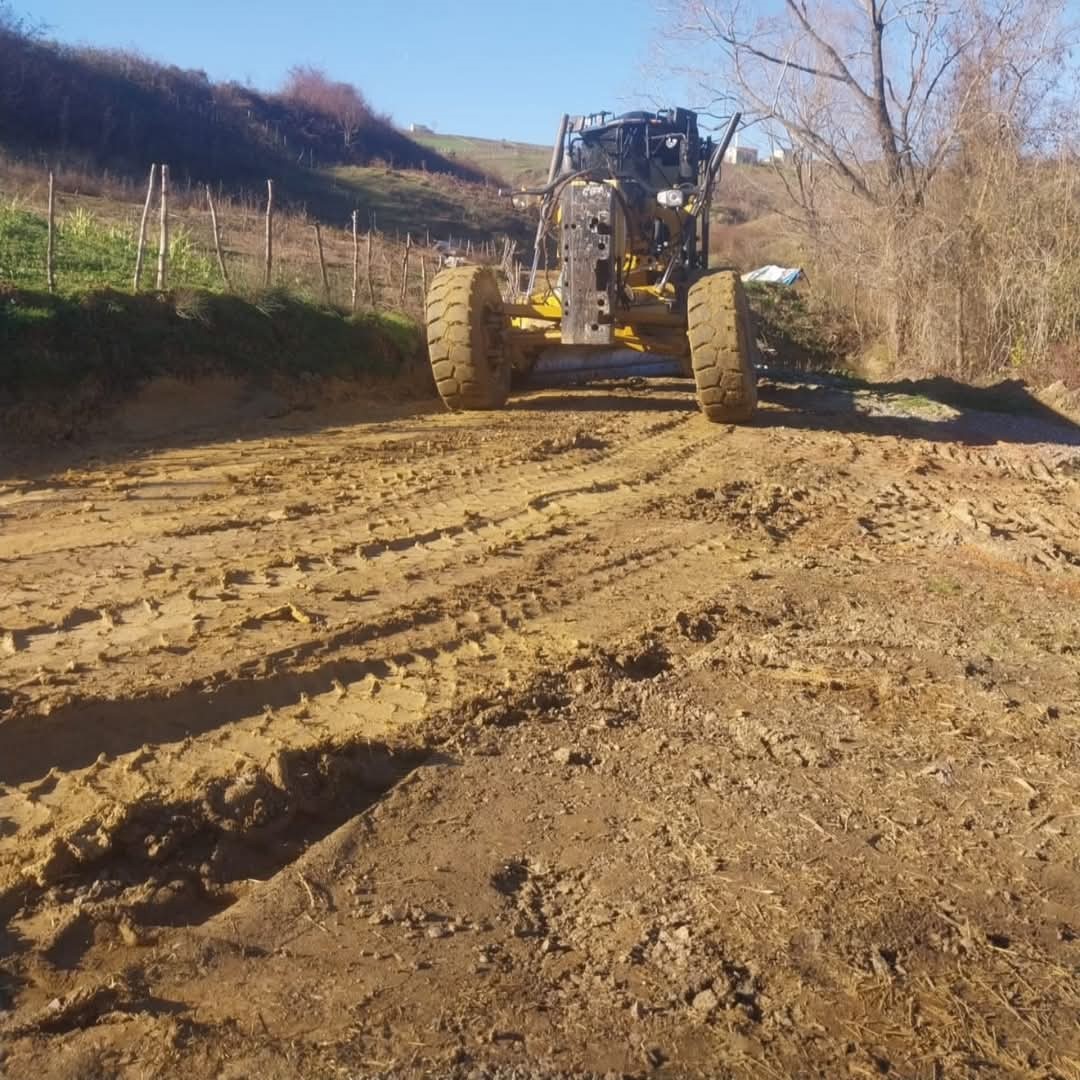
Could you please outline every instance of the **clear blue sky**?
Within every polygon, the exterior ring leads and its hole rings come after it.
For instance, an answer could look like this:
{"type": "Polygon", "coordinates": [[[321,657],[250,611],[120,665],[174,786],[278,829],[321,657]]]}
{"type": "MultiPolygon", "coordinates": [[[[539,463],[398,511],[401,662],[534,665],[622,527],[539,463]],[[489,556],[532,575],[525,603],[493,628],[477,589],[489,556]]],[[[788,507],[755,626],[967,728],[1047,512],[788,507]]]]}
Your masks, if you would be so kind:
{"type": "Polygon", "coordinates": [[[398,124],[427,123],[437,131],[550,143],[560,114],[647,106],[642,70],[649,53],[658,6],[650,0],[359,0],[193,0],[147,5],[144,0],[14,0],[13,8],[48,24],[48,36],[64,42],[133,48],[157,60],[204,70],[215,80],[232,79],[275,90],[289,66],[306,62],[323,68],[335,78],[356,83],[376,108],[390,113],[398,124]]]}

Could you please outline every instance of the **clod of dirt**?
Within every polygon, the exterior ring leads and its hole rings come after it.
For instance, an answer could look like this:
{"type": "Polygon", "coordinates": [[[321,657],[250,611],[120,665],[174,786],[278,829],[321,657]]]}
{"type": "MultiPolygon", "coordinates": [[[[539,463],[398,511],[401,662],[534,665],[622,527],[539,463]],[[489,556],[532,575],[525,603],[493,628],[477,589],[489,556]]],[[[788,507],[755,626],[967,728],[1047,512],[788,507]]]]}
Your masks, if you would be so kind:
{"type": "Polygon", "coordinates": [[[567,746],[563,746],[556,749],[552,755],[553,760],[558,764],[566,766],[577,765],[587,765],[590,761],[589,755],[579,750],[567,746]]]}
{"type": "Polygon", "coordinates": [[[254,629],[259,627],[262,623],[270,621],[292,621],[304,625],[310,625],[317,620],[317,616],[310,614],[294,604],[290,603],[279,606],[249,617],[242,621],[240,626],[245,629],[254,629]]]}
{"type": "Polygon", "coordinates": [[[474,719],[477,724],[487,727],[511,727],[520,724],[525,718],[525,713],[520,709],[511,707],[506,704],[497,704],[480,708],[474,719]]]}
{"type": "Polygon", "coordinates": [[[599,450],[606,449],[609,444],[605,441],[594,436],[583,430],[578,430],[571,434],[560,438],[548,438],[543,440],[534,447],[529,455],[530,460],[539,461],[574,450],[599,450]]]}
{"type": "Polygon", "coordinates": [[[675,621],[681,635],[692,641],[700,643],[708,643],[714,640],[718,632],[717,618],[722,613],[714,612],[692,614],[685,612],[678,612],[675,621]]]}
{"type": "Polygon", "coordinates": [[[118,1011],[130,996],[128,988],[121,982],[112,982],[94,987],[80,989],[64,997],[55,999],[44,1008],[26,1020],[5,1030],[0,1027],[0,1032],[10,1038],[36,1033],[60,1033],[90,1026],[106,1013],[118,1011]]]}
{"type": "Polygon", "coordinates": [[[670,669],[670,653],[666,646],[656,638],[649,638],[638,648],[623,651],[615,655],[614,661],[618,668],[629,678],[635,680],[645,680],[654,678],[670,669]]]}
{"type": "Polygon", "coordinates": [[[512,896],[519,892],[529,878],[529,870],[527,864],[522,860],[510,860],[494,871],[490,879],[491,885],[496,891],[505,896],[512,896]]]}

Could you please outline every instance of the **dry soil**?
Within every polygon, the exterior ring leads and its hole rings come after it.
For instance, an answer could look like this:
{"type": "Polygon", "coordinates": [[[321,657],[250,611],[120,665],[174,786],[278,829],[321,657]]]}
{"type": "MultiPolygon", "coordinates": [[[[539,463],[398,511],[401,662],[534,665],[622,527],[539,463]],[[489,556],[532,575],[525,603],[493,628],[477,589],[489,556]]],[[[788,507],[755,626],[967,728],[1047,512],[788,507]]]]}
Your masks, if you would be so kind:
{"type": "Polygon", "coordinates": [[[91,446],[10,460],[0,476],[0,1074],[14,1078],[543,1077],[1080,1077],[1080,431],[1049,419],[957,412],[929,401],[774,375],[752,427],[714,427],[698,415],[686,383],[615,384],[522,394],[499,414],[446,415],[429,406],[283,410],[164,437],[146,417],[91,446]]]}

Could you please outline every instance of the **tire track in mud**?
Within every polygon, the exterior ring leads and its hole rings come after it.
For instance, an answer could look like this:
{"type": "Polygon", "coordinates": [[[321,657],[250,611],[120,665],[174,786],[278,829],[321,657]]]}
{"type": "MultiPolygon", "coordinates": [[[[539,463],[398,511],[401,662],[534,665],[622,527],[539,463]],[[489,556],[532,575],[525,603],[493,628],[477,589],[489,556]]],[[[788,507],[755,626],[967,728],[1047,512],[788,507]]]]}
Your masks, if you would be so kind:
{"type": "Polygon", "coordinates": [[[932,442],[912,457],[911,468],[867,497],[856,511],[856,526],[873,545],[908,545],[919,548],[971,547],[996,560],[1034,570],[1076,572],[1080,561],[1080,483],[1075,476],[1074,456],[1030,456],[1019,452],[989,451],[932,442]]]}
{"type": "MultiPolygon", "coordinates": [[[[658,474],[656,469],[643,477],[634,477],[632,458],[647,455],[649,447],[685,423],[686,417],[648,425],[626,445],[575,453],[573,440],[562,450],[555,448],[558,460],[551,462],[546,450],[536,463],[536,447],[496,462],[492,469],[476,467],[457,472],[442,471],[419,492],[405,487],[386,497],[379,490],[368,496],[361,490],[350,503],[319,508],[300,503],[298,511],[265,508],[254,519],[231,515],[226,523],[193,523],[165,533],[168,538],[189,543],[167,544],[154,537],[158,555],[140,568],[129,563],[118,571],[115,558],[104,560],[99,590],[108,593],[108,610],[118,622],[139,623],[149,592],[153,610],[173,606],[195,591],[213,592],[216,582],[225,601],[239,599],[229,595],[227,576],[263,574],[282,579],[280,590],[248,588],[250,594],[285,592],[304,583],[308,566],[324,562],[332,575],[342,568],[334,561],[354,554],[351,569],[374,557],[408,548],[426,549],[437,543],[486,529],[491,543],[498,544],[500,532],[547,506],[554,493],[536,488],[583,475],[612,458],[597,483],[646,483],[658,474]],[[350,540],[311,547],[311,535],[318,525],[309,519],[315,514],[334,518],[325,527],[350,540]],[[243,543],[234,539],[226,548],[200,540],[217,532],[233,530],[251,535],[243,543]],[[116,598],[118,572],[135,579],[129,600],[119,604],[116,598]],[[289,555],[285,561],[261,558],[258,553],[268,545],[289,555]],[[218,566],[217,581],[199,573],[199,566],[218,566]],[[174,584],[167,590],[151,587],[159,576],[174,584]],[[438,500],[421,498],[434,492],[447,496],[438,500]],[[242,565],[241,554],[257,566],[242,565]],[[507,483],[499,478],[516,470],[507,483]],[[284,572],[295,563],[296,574],[284,572]]],[[[101,610],[104,603],[87,594],[84,581],[74,586],[61,577],[53,583],[53,592],[80,595],[78,609],[101,610]]],[[[22,560],[22,576],[33,577],[39,569],[32,557],[22,560]]],[[[41,648],[54,656],[61,641],[47,634],[41,648]]],[[[31,645],[36,634],[23,630],[24,644],[31,645]]],[[[25,659],[31,668],[38,657],[29,654],[25,659]]],[[[79,576],[84,578],[88,567],[82,565],[79,576]]],[[[66,613],[51,621],[62,624],[66,613]]]]}
{"type": "MultiPolygon", "coordinates": [[[[604,639],[625,631],[641,612],[611,603],[607,620],[597,621],[593,605],[624,592],[626,570],[633,571],[637,596],[660,593],[675,562],[698,578],[714,565],[722,544],[705,535],[684,546],[658,541],[617,566],[604,560],[577,585],[575,602],[559,608],[559,597],[541,598],[525,589],[494,603],[489,585],[459,595],[454,610],[441,610],[423,633],[410,618],[408,630],[388,625],[389,636],[364,658],[335,656],[325,665],[308,671],[273,674],[246,682],[223,676],[223,682],[152,701],[100,703],[125,725],[136,715],[153,714],[167,731],[171,720],[199,711],[205,731],[190,731],[182,741],[142,747],[75,771],[51,771],[44,780],[19,786],[25,812],[1,802],[9,818],[22,818],[25,828],[49,838],[38,858],[7,878],[7,904],[26,903],[44,890],[93,878],[101,863],[131,849],[131,832],[141,830],[146,846],[163,852],[206,828],[203,792],[222,787],[266,788],[284,808],[292,789],[283,777],[282,758],[350,759],[360,746],[380,755],[396,732],[430,713],[450,710],[462,699],[499,691],[532,678],[543,666],[564,664],[577,656],[583,643],[570,637],[560,641],[543,622],[550,617],[568,628],[581,618],[591,634],[604,639]],[[529,637],[542,638],[540,657],[529,637]],[[270,702],[259,712],[252,708],[256,701],[270,702]],[[73,805],[81,810],[77,817],[65,813],[73,805]]],[[[73,716],[58,718],[64,727],[93,708],[84,704],[73,716]]],[[[682,590],[688,605],[698,599],[696,586],[682,590]]],[[[568,548],[561,557],[570,563],[575,553],[568,548]]],[[[324,791],[316,807],[328,807],[324,791]]]]}
{"type": "MultiPolygon", "coordinates": [[[[346,717],[345,722],[331,725],[331,730],[375,729],[403,710],[413,717],[432,702],[449,701],[458,686],[455,674],[459,653],[472,654],[490,668],[489,656],[504,650],[503,638],[536,612],[516,598],[521,590],[511,593],[510,604],[482,603],[492,595],[489,582],[472,597],[466,593],[456,607],[439,604],[433,607],[424,601],[396,619],[411,629],[423,624],[424,608],[441,614],[438,628],[442,633],[442,641],[429,632],[419,643],[420,654],[410,654],[404,645],[382,657],[367,657],[359,662],[342,653],[332,660],[338,669],[346,665],[347,682],[335,676],[331,709],[322,708],[322,712],[346,717]],[[366,700],[356,716],[344,700],[358,684],[366,700]],[[441,698],[430,684],[446,684],[441,698]],[[416,668],[430,672],[421,678],[412,671],[416,668]]],[[[47,741],[39,744],[43,752],[22,755],[21,774],[36,775],[23,792],[22,814],[17,808],[8,811],[9,822],[30,816],[32,829],[56,832],[59,809],[81,804],[73,788],[104,790],[113,784],[119,792],[134,786],[147,790],[147,783],[156,790],[157,777],[148,780],[150,759],[160,755],[166,763],[165,771],[176,781],[174,754],[147,749],[137,751],[112,772],[125,769],[139,773],[139,785],[119,783],[105,774],[110,770],[101,760],[76,777],[52,770],[39,780],[49,756],[47,741]],[[26,804],[33,804],[34,813],[26,814],[26,804]]],[[[107,733],[109,718],[124,714],[124,722],[139,727],[137,713],[153,710],[160,720],[144,736],[151,743],[169,728],[166,705],[180,703],[179,712],[203,708],[203,703],[188,699],[209,688],[215,697],[220,697],[219,684],[233,684],[245,674],[242,669],[233,673],[221,672],[194,691],[186,687],[171,701],[159,699],[129,699],[135,713],[122,701],[72,699],[43,715],[24,708],[17,723],[5,725],[6,741],[15,743],[36,729],[39,736],[55,730],[61,741],[69,725],[77,725],[81,717],[96,718],[94,742],[105,753],[118,749],[107,733]]],[[[534,497],[524,511],[517,496],[523,484],[510,485],[504,529],[525,517],[563,515],[567,503],[582,502],[582,514],[591,509],[600,511],[593,518],[613,512],[594,506],[597,496],[619,492],[630,493],[651,482],[693,454],[695,442],[671,449],[668,460],[639,446],[632,449],[632,456],[648,463],[640,478],[622,463],[598,473],[594,470],[586,484],[549,489],[534,497]]],[[[319,675],[291,689],[291,699],[300,700],[306,713],[315,694],[315,712],[319,711],[318,693],[325,688],[316,685],[319,675]]],[[[272,750],[274,737],[260,720],[239,741],[262,745],[261,751],[272,750]]],[[[206,750],[205,757],[223,770],[236,762],[231,748],[206,750]]],[[[440,568],[462,561],[458,550],[440,559],[440,568]]],[[[278,660],[272,657],[254,663],[257,668],[273,668],[278,660]]],[[[492,540],[481,531],[474,538],[474,543],[491,546],[492,540]]],[[[488,572],[481,563],[470,575],[481,581],[488,572]]],[[[573,465],[570,474],[587,474],[588,465],[573,465]]],[[[255,697],[249,698],[246,711],[258,714],[255,697]]],[[[422,550],[421,543],[402,548],[407,551],[422,550]]],[[[22,829],[16,825],[14,831],[16,847],[22,829]]],[[[308,726],[318,730],[319,720],[314,717],[308,726]]],[[[506,669],[496,668],[499,678],[506,678],[506,669]]],[[[341,639],[328,648],[341,649],[341,639]]],[[[559,536],[568,531],[559,527],[554,532],[559,536]]],[[[458,508],[453,501],[447,505],[452,512],[458,508]]],[[[525,539],[536,540],[536,529],[525,539]]],[[[394,551],[398,546],[391,544],[385,550],[394,551]]],[[[168,778],[161,777],[162,785],[168,786],[168,778]]]]}
{"type": "MultiPolygon", "coordinates": [[[[610,420],[600,434],[581,437],[581,416],[572,417],[570,430],[466,467],[426,462],[423,476],[383,463],[339,504],[238,528],[147,533],[132,544],[142,565],[125,603],[116,577],[104,577],[87,596],[61,575],[56,591],[79,595],[63,635],[42,624],[4,660],[17,692],[0,733],[0,782],[0,888],[24,899],[105,858],[135,817],[201,805],[199,792],[245,778],[257,788],[286,753],[334,758],[361,744],[378,748],[423,716],[527,680],[550,665],[569,662],[588,644],[618,638],[656,613],[691,608],[721,585],[811,555],[820,559],[917,542],[958,495],[987,477],[1010,485],[1009,513],[1033,483],[1044,499],[1043,531],[1071,528],[1077,519],[1066,502],[1076,483],[1045,462],[1023,462],[1020,451],[941,453],[935,444],[814,433],[793,429],[718,431],[688,412],[662,418],[642,412],[610,420]],[[100,664],[102,641],[117,654],[100,664]],[[53,670],[40,672],[45,647],[53,670]],[[333,535],[312,536],[321,521],[333,535]]],[[[31,554],[26,573],[43,573],[49,561],[31,554]]],[[[456,416],[430,421],[439,432],[462,424],[456,416]]],[[[492,442],[522,416],[492,424],[492,442]]]]}
{"type": "MultiPolygon", "coordinates": [[[[565,534],[575,520],[598,509],[597,496],[614,495],[626,499],[694,456],[701,444],[701,434],[660,452],[647,444],[625,448],[615,460],[590,469],[590,461],[564,463],[557,472],[564,486],[580,476],[577,485],[538,489],[533,485],[547,476],[519,476],[502,485],[488,483],[464,495],[454,494],[436,504],[376,524],[365,518],[344,517],[335,530],[351,536],[348,542],[318,549],[287,543],[288,557],[237,569],[235,559],[220,570],[217,581],[149,598],[144,593],[124,604],[99,609],[99,618],[81,616],[73,633],[62,635],[42,626],[21,632],[24,654],[15,658],[10,670],[36,673],[44,655],[55,663],[68,639],[76,650],[69,663],[89,664],[111,643],[132,648],[144,637],[142,653],[154,652],[163,658],[176,651],[213,649],[215,634],[230,637],[244,620],[259,622],[258,602],[268,607],[297,596],[298,589],[317,603],[320,593],[356,597],[341,581],[352,573],[364,577],[364,594],[376,601],[383,590],[392,590],[387,600],[400,599],[400,583],[443,574],[449,569],[497,555],[509,555],[540,540],[565,534]],[[177,649],[172,634],[179,633],[182,644],[177,649]]],[[[93,601],[83,601],[79,614],[93,613],[93,601]]]]}

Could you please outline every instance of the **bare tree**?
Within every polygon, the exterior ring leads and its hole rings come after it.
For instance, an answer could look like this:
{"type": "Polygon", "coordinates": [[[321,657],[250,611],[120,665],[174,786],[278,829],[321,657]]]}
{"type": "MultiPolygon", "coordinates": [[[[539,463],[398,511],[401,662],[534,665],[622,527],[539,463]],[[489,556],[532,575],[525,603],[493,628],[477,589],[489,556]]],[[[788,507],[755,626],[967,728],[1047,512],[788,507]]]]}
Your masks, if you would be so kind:
{"type": "Polygon", "coordinates": [[[281,95],[287,99],[321,113],[333,120],[341,131],[345,148],[349,147],[356,134],[372,117],[371,109],[360,91],[350,83],[332,80],[321,69],[308,65],[301,65],[290,68],[281,95]]]}
{"type": "Polygon", "coordinates": [[[1038,137],[1037,121],[1049,98],[1074,36],[1064,24],[1064,0],[781,0],[768,7],[739,0],[681,0],[678,36],[706,44],[697,82],[715,100],[733,92],[747,112],[774,133],[779,132],[862,199],[881,205],[918,205],[929,185],[968,139],[980,137],[991,127],[1038,137]]]}
{"type": "Polygon", "coordinates": [[[768,137],[793,151],[777,171],[795,205],[794,219],[806,228],[801,248],[828,306],[845,311],[865,346],[887,343],[892,359],[906,366],[970,377],[1016,366],[1017,358],[1048,357],[1054,342],[1072,341],[1080,316],[1062,283],[1080,272],[1077,249],[1063,229],[1077,218],[1064,177],[1077,171],[1067,142],[1080,128],[1062,98],[1076,89],[1066,64],[1076,34],[1066,20],[1068,0],[671,0],[678,12],[668,24],[696,85],[715,113],[733,101],[768,137]]]}
{"type": "Polygon", "coordinates": [[[43,22],[39,20],[33,20],[28,17],[17,12],[13,5],[6,0],[0,0],[0,33],[28,39],[40,39],[50,28],[43,22]]]}

